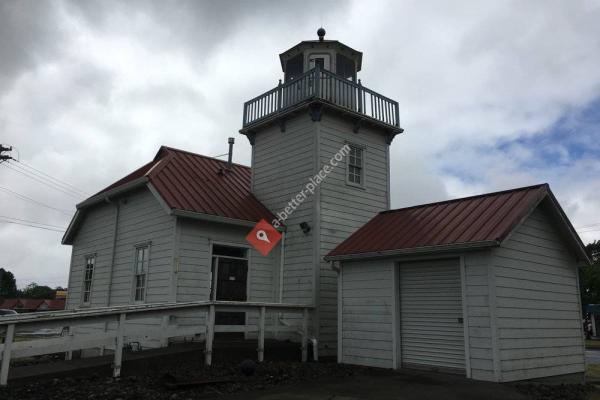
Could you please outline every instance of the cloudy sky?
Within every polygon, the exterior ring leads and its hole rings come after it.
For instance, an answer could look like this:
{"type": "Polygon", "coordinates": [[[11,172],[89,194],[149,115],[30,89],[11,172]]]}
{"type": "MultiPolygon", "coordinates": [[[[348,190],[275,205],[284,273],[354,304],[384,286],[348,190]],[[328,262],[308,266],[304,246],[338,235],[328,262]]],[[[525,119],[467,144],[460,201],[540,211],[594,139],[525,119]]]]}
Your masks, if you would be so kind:
{"type": "Polygon", "coordinates": [[[250,164],[250,145],[236,133],[241,126],[243,102],[275,86],[281,75],[277,54],[302,40],[316,39],[315,30],[323,24],[329,39],[337,39],[363,52],[362,84],[399,101],[405,134],[395,138],[392,148],[392,204],[398,207],[544,182],[548,182],[586,243],[600,237],[600,1],[349,1],[345,2],[313,1],[54,1],[0,0],[0,143],[14,146],[12,155],[22,161],[0,164],[0,266],[14,271],[20,287],[32,281],[53,286],[67,284],[70,249],[59,242],[77,202],[151,159],[162,143],[211,156],[226,153],[228,136],[236,136],[235,161],[250,164]]]}

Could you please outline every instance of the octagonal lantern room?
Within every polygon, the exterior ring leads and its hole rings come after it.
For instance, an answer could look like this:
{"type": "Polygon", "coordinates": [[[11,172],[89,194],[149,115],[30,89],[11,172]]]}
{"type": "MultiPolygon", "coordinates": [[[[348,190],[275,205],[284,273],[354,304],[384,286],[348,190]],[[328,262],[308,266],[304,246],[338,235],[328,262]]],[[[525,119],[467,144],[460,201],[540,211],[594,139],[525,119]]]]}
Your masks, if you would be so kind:
{"type": "Polygon", "coordinates": [[[306,72],[318,66],[322,69],[329,71],[343,78],[356,82],[356,73],[361,70],[362,57],[362,53],[336,40],[324,40],[325,30],[321,27],[317,32],[319,39],[315,40],[303,41],[286,51],[280,54],[280,59],[285,81],[287,82],[296,79],[306,72]]]}

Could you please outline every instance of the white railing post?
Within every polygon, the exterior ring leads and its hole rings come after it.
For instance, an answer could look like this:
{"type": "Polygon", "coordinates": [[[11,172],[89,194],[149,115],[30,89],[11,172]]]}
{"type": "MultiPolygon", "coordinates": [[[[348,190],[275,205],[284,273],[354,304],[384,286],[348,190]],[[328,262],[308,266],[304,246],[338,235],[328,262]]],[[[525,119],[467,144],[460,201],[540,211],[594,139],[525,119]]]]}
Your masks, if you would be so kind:
{"type": "Polygon", "coordinates": [[[306,362],[308,357],[307,356],[307,352],[308,330],[308,315],[309,317],[308,309],[304,308],[303,312],[302,333],[301,344],[302,358],[302,362],[306,362]]]}
{"type": "Polygon", "coordinates": [[[212,352],[214,335],[215,315],[215,304],[210,304],[209,309],[208,318],[206,323],[205,354],[205,364],[210,367],[212,363],[212,352]]]}
{"type": "MultiPolygon", "coordinates": [[[[69,342],[71,341],[73,337],[72,336],[73,334],[71,325],[70,327],[69,325],[66,329],[67,340],[65,341],[69,342]]],[[[69,348],[69,350],[65,352],[65,360],[72,360],[73,352],[72,348],[69,348]]]]}
{"type": "Polygon", "coordinates": [[[169,341],[169,331],[170,315],[166,315],[162,317],[161,326],[161,338],[160,336],[161,347],[168,347],[169,341]]]}
{"type": "Polygon", "coordinates": [[[15,324],[9,324],[6,329],[4,342],[4,346],[2,354],[2,361],[0,369],[0,386],[6,386],[7,384],[11,358],[11,352],[14,339],[15,328],[15,324]]]}
{"type": "Polygon", "coordinates": [[[126,317],[126,313],[120,313],[119,317],[116,336],[116,345],[114,354],[113,377],[119,377],[121,372],[122,358],[123,354],[124,340],[126,317]]]}
{"type": "Polygon", "coordinates": [[[266,307],[261,305],[260,309],[259,326],[258,325],[259,330],[258,335],[258,361],[263,363],[264,359],[264,351],[265,329],[265,321],[266,307]]]}

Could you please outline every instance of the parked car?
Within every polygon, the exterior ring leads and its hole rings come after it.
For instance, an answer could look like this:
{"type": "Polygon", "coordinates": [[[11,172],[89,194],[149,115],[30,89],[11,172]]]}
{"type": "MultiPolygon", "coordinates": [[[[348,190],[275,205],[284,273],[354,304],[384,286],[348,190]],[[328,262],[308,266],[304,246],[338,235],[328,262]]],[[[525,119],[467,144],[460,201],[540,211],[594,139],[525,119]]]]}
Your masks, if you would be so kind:
{"type": "Polygon", "coordinates": [[[18,314],[15,310],[5,309],[0,309],[0,317],[6,316],[10,316],[18,314]]]}

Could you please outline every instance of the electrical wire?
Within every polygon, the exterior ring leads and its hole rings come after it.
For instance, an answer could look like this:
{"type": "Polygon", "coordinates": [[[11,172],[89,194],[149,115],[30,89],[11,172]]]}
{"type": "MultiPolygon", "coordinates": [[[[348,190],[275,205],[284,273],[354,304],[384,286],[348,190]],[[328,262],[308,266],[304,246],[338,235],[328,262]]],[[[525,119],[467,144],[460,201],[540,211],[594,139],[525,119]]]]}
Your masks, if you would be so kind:
{"type": "Polygon", "coordinates": [[[575,227],[575,229],[581,229],[593,227],[598,226],[600,225],[600,222],[596,223],[594,223],[587,225],[586,225],[575,227]]]}
{"type": "Polygon", "coordinates": [[[13,167],[13,164],[8,163],[4,163],[0,165],[2,165],[31,179],[46,186],[70,196],[79,200],[82,196],[69,191],[67,191],[57,186],[51,184],[51,183],[41,179],[40,178],[13,167]]]}
{"type": "Polygon", "coordinates": [[[23,200],[31,202],[31,203],[57,211],[67,216],[72,216],[73,213],[66,210],[61,209],[57,208],[36,200],[5,187],[0,186],[0,191],[3,191],[8,194],[12,194],[23,200]]]}
{"type": "Polygon", "coordinates": [[[75,186],[59,179],[40,170],[35,168],[32,166],[22,161],[16,160],[19,164],[39,173],[40,174],[68,188],[82,194],[82,195],[87,196],[90,194],[85,193],[75,186]]]}
{"type": "Polygon", "coordinates": [[[48,224],[40,222],[28,220],[17,218],[0,215],[0,219],[14,220],[15,221],[32,224],[41,225],[48,227],[60,229],[66,229],[65,227],[51,224],[48,224]]]}
{"type": "Polygon", "coordinates": [[[18,169],[18,170],[43,180],[54,186],[61,189],[72,193],[79,196],[88,196],[81,191],[72,189],[64,184],[56,182],[51,178],[35,171],[28,169],[24,167],[19,163],[9,163],[12,167],[18,169]]]}
{"type": "Polygon", "coordinates": [[[6,221],[0,220],[0,223],[4,223],[13,224],[30,227],[40,229],[57,232],[63,232],[67,229],[59,229],[40,226],[14,221],[6,221]]]}

